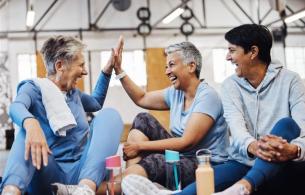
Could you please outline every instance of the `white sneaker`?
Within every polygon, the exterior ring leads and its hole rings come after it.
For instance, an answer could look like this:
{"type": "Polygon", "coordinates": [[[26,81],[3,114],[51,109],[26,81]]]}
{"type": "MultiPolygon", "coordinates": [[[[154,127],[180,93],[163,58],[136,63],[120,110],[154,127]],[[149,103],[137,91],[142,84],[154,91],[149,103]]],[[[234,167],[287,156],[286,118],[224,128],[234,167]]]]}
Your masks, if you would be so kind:
{"type": "Polygon", "coordinates": [[[54,194],[57,195],[95,195],[95,192],[90,188],[86,185],[66,185],[58,183],[54,183],[53,185],[52,183],[52,189],[54,194]]]}
{"type": "Polygon", "coordinates": [[[163,191],[165,190],[160,190],[155,184],[148,179],[144,177],[137,175],[132,174],[123,178],[122,183],[122,191],[123,191],[125,195],[166,195],[171,194],[163,191]]]}
{"type": "Polygon", "coordinates": [[[235,184],[223,191],[221,192],[211,194],[213,195],[250,195],[250,193],[244,186],[244,185],[238,183],[236,184],[235,184]]]}

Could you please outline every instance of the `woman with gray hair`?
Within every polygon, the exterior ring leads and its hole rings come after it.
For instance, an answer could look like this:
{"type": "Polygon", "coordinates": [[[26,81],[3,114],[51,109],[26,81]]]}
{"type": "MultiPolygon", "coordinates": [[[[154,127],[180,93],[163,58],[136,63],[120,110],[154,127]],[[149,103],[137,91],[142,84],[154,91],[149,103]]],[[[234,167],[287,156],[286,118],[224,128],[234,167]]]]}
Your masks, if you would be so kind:
{"type": "Polygon", "coordinates": [[[107,64],[101,72],[92,95],[87,95],[76,88],[77,81],[87,74],[83,52],[85,45],[79,40],[72,37],[58,36],[48,39],[43,45],[41,52],[43,56],[47,72],[47,78],[28,80],[23,81],[18,85],[16,98],[10,108],[10,115],[13,120],[20,128],[19,132],[10,152],[0,188],[3,194],[20,194],[26,192],[30,194],[52,194],[51,183],[55,194],[94,194],[97,187],[101,182],[104,176],[105,158],[116,153],[120,140],[123,125],[120,115],[113,109],[102,109],[113,68],[114,61],[122,47],[122,38],[117,46],[107,64]],[[96,116],[90,127],[87,120],[86,112],[95,112],[101,110],[96,116]]]}
{"type": "MultiPolygon", "coordinates": [[[[198,49],[191,42],[183,42],[171,45],[164,50],[167,56],[167,63],[165,67],[165,73],[171,82],[172,86],[160,90],[145,92],[130,79],[123,70],[120,63],[115,63],[115,72],[120,80],[125,90],[134,103],[143,108],[154,110],[170,110],[170,131],[167,131],[154,117],[147,113],[140,113],[135,118],[128,136],[127,142],[123,148],[125,159],[127,162],[127,168],[123,175],[135,174],[146,177],[152,181],[165,186],[165,163],[164,150],[170,150],[179,151],[181,156],[180,160],[182,187],[186,186],[195,180],[195,170],[198,164],[194,153],[199,149],[204,148],[212,150],[212,163],[221,163],[227,160],[227,155],[226,148],[229,144],[227,126],[223,117],[223,110],[221,101],[215,90],[208,85],[205,81],[199,79],[202,63],[202,58],[198,49]]],[[[127,177],[138,181],[123,182],[123,190],[126,195],[137,194],[141,188],[142,190],[141,194],[154,194],[154,192],[144,191],[150,187],[145,185],[148,183],[134,177],[127,177]]]]}

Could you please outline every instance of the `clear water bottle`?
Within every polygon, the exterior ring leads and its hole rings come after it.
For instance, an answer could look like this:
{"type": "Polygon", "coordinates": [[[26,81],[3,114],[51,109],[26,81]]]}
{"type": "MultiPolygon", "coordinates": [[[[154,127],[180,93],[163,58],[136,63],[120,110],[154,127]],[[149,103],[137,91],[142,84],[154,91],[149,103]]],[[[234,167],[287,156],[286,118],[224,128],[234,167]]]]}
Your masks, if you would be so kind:
{"type": "Polygon", "coordinates": [[[214,194],[214,174],[213,169],[210,164],[211,155],[211,151],[207,149],[201,149],[196,152],[196,156],[198,161],[198,167],[196,170],[196,183],[197,195],[211,195],[213,192],[214,194]]]}
{"type": "Polygon", "coordinates": [[[106,178],[105,178],[107,186],[106,193],[108,195],[122,195],[121,189],[121,185],[122,177],[121,178],[122,173],[121,164],[121,160],[120,156],[116,155],[115,156],[111,156],[106,158],[106,178]]]}
{"type": "Polygon", "coordinates": [[[180,161],[179,152],[175,151],[167,150],[165,151],[166,169],[166,188],[173,191],[180,191],[181,189],[181,178],[180,161]]]}

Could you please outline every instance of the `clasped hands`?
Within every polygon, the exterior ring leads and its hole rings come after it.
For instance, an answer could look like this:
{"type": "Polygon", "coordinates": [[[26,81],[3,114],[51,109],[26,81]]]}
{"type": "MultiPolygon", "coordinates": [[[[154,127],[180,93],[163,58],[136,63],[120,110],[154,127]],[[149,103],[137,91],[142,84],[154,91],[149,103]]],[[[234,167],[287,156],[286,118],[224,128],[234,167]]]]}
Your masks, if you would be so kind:
{"type": "Polygon", "coordinates": [[[264,160],[271,162],[283,162],[291,160],[295,158],[296,156],[297,150],[297,146],[292,144],[288,143],[286,139],[284,139],[281,137],[273,135],[266,135],[264,136],[263,136],[258,140],[251,143],[248,148],[248,151],[254,155],[264,160]]]}

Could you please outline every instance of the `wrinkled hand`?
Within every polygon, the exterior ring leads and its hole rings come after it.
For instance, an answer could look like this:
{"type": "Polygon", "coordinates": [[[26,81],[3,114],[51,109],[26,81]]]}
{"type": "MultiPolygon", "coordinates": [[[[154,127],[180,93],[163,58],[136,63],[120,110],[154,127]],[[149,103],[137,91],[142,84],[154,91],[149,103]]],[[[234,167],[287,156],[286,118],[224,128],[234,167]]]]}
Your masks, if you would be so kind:
{"type": "Polygon", "coordinates": [[[117,67],[119,63],[119,67],[121,67],[123,44],[123,38],[121,35],[119,38],[117,47],[114,49],[112,48],[111,56],[110,57],[108,61],[103,70],[103,72],[107,74],[111,74],[113,69],[116,65],[117,67]]]}
{"type": "Polygon", "coordinates": [[[24,128],[26,129],[25,150],[25,160],[28,160],[31,153],[32,162],[33,166],[40,170],[42,161],[44,166],[47,166],[48,162],[48,154],[52,153],[47,144],[44,133],[40,126],[38,121],[33,118],[29,118],[24,121],[24,128]]]}
{"type": "Polygon", "coordinates": [[[295,156],[297,148],[297,146],[290,144],[284,139],[280,137],[273,135],[268,135],[261,137],[258,144],[259,148],[257,154],[258,152],[258,157],[262,158],[264,160],[275,162],[284,162],[290,160],[291,160],[296,157],[295,156]]]}
{"type": "Polygon", "coordinates": [[[123,148],[124,156],[124,160],[128,160],[129,159],[134,158],[139,155],[140,149],[138,143],[125,143],[123,148]]]}
{"type": "Polygon", "coordinates": [[[258,156],[257,152],[259,148],[258,143],[260,142],[256,141],[253,141],[253,142],[249,144],[248,149],[248,153],[252,154],[254,156],[258,157],[258,156]]]}

